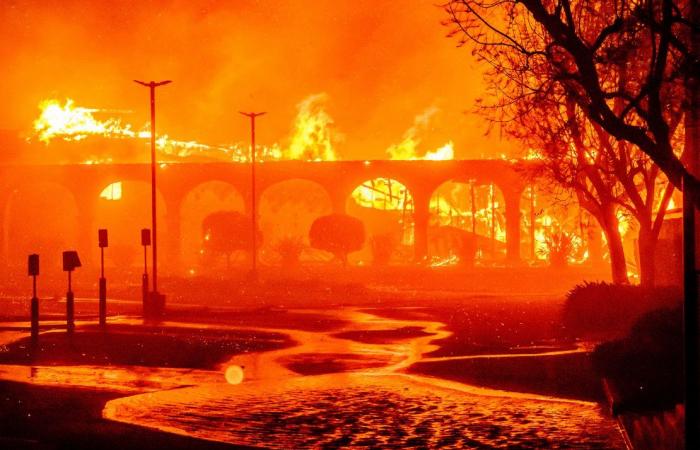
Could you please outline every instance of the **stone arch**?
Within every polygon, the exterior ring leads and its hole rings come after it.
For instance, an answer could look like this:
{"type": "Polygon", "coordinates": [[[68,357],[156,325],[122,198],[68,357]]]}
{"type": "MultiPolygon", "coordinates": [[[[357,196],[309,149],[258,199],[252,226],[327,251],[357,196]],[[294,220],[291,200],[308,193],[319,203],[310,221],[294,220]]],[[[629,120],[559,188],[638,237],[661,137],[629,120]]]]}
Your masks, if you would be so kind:
{"type": "Polygon", "coordinates": [[[351,261],[364,264],[387,259],[392,262],[406,262],[414,259],[414,213],[415,209],[413,194],[406,185],[395,179],[391,178],[378,177],[363,181],[356,185],[348,197],[346,203],[347,214],[357,217],[364,222],[367,237],[364,248],[351,256],[351,261]],[[392,248],[389,255],[382,253],[386,247],[392,248]]]}
{"type": "Polygon", "coordinates": [[[181,262],[191,275],[199,271],[202,236],[202,224],[207,215],[219,211],[245,211],[245,199],[238,189],[230,183],[219,180],[211,180],[202,182],[189,189],[182,199],[178,217],[180,229],[179,251],[181,262]]]}
{"type": "Polygon", "coordinates": [[[439,185],[432,193],[430,201],[430,222],[432,231],[441,226],[453,227],[476,235],[476,260],[500,260],[506,255],[506,239],[507,227],[505,195],[498,184],[477,179],[447,180],[439,185]]]}
{"type": "MultiPolygon", "coordinates": [[[[106,228],[109,233],[109,248],[106,253],[105,265],[120,273],[142,266],[142,256],[143,252],[140,242],[140,229],[152,227],[151,209],[151,189],[150,182],[141,178],[123,177],[125,178],[111,177],[105,181],[97,199],[97,203],[94,214],[94,223],[90,229],[106,228]],[[119,194],[110,198],[109,194],[115,194],[110,188],[116,184],[120,184],[119,194]]],[[[166,199],[160,190],[156,191],[158,230],[159,270],[168,268],[166,253],[169,227],[166,219],[168,211],[166,199]]],[[[149,271],[151,264],[149,248],[149,271]]]]}
{"type": "Polygon", "coordinates": [[[24,183],[12,189],[4,208],[3,233],[4,253],[10,266],[18,266],[25,267],[27,255],[31,253],[40,253],[42,262],[41,266],[51,270],[61,270],[61,252],[68,249],[87,250],[80,248],[80,232],[85,227],[80,224],[80,209],[74,193],[65,185],[51,181],[46,182],[24,183]]]}
{"type": "MultiPolygon", "coordinates": [[[[258,208],[259,225],[264,239],[261,255],[262,261],[269,264],[276,263],[280,258],[276,249],[279,243],[288,239],[301,240],[308,248],[308,235],[311,225],[316,218],[333,213],[333,200],[326,187],[319,183],[305,178],[293,178],[275,182],[267,185],[261,193],[258,208]]],[[[303,251],[301,260],[317,259],[316,251],[303,251]]]]}

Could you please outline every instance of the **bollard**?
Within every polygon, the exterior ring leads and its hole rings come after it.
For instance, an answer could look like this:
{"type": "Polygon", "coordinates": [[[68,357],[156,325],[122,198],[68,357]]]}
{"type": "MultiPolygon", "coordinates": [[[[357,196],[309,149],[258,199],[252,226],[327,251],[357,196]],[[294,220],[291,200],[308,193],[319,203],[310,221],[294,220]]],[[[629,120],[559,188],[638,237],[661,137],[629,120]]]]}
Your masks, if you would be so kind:
{"type": "Polygon", "coordinates": [[[107,310],[106,299],[106,280],[104,270],[104,250],[108,245],[108,233],[107,229],[98,229],[98,245],[100,249],[100,267],[99,290],[99,325],[104,331],[106,327],[106,314],[107,310]]]}
{"type": "Polygon", "coordinates": [[[106,302],[106,278],[102,277],[99,280],[99,323],[100,327],[104,329],[106,326],[106,311],[107,307],[106,302]]]}
{"type": "Polygon", "coordinates": [[[36,345],[38,341],[39,331],[39,306],[37,294],[37,277],[39,274],[39,254],[31,254],[28,258],[28,272],[31,277],[32,275],[32,292],[33,292],[30,304],[31,338],[32,344],[36,345]]]}
{"type": "Polygon", "coordinates": [[[150,315],[149,287],[149,283],[147,259],[147,247],[151,245],[151,240],[150,229],[141,229],[141,245],[143,246],[144,256],[144,271],[142,277],[142,292],[143,310],[143,314],[144,318],[150,315]]]}
{"type": "Polygon", "coordinates": [[[68,289],[66,297],[66,310],[67,332],[69,334],[73,334],[75,328],[74,313],[74,295],[72,291],[72,271],[77,268],[82,266],[77,251],[63,251],[63,270],[68,272],[68,289]]]}
{"type": "Polygon", "coordinates": [[[72,291],[71,291],[69,286],[69,291],[67,292],[66,301],[66,309],[67,331],[70,335],[73,333],[75,328],[74,315],[74,295],[72,291]]]}
{"type": "Polygon", "coordinates": [[[149,283],[148,274],[144,273],[142,276],[142,292],[143,310],[144,316],[148,315],[149,293],[149,283]]]}
{"type": "Polygon", "coordinates": [[[39,304],[38,299],[35,295],[31,300],[31,338],[33,343],[35,344],[38,342],[39,332],[39,304]]]}

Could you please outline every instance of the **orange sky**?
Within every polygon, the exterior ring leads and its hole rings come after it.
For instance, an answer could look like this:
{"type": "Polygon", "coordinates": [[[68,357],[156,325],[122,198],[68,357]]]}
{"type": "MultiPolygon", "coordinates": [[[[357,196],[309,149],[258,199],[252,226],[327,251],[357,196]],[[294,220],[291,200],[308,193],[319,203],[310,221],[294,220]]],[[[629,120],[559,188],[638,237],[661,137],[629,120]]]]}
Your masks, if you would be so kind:
{"type": "Polygon", "coordinates": [[[238,110],[263,110],[269,113],[259,121],[258,140],[260,144],[287,143],[297,104],[311,94],[327,93],[327,108],[343,138],[336,146],[337,153],[344,159],[386,158],[386,147],[399,142],[418,114],[433,106],[440,109],[422,135],[421,152],[432,150],[452,139],[458,159],[508,153],[516,145],[498,140],[498,133],[485,138],[485,124],[473,111],[475,97],[483,95],[482,70],[466,48],[456,48],[456,41],[445,38],[444,13],[432,0],[344,0],[322,1],[236,0],[222,1],[152,0],[107,2],[67,0],[3,0],[0,6],[0,57],[4,64],[0,76],[0,92],[5,106],[0,111],[0,129],[28,130],[38,113],[37,105],[43,98],[73,98],[79,106],[134,111],[121,117],[138,127],[147,122],[147,90],[134,84],[131,79],[173,79],[174,83],[158,91],[158,131],[175,138],[221,144],[248,140],[248,122],[238,114],[238,110]]]}

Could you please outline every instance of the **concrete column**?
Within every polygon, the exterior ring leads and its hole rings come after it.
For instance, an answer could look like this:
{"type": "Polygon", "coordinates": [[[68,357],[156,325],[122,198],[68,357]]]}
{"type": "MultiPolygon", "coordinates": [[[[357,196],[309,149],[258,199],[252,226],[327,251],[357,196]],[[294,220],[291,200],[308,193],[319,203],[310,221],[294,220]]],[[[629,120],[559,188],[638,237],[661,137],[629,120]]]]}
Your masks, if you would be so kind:
{"type": "Polygon", "coordinates": [[[181,220],[183,212],[181,210],[184,197],[179,196],[176,198],[166,199],[166,214],[165,218],[166,226],[166,234],[163,238],[164,250],[163,254],[165,258],[159,262],[168,274],[179,273],[182,269],[181,229],[181,220]]]}
{"type": "Polygon", "coordinates": [[[8,214],[8,208],[10,200],[12,196],[12,189],[8,189],[0,194],[0,266],[6,266],[10,263],[9,258],[9,232],[8,225],[9,221],[8,214]]]}
{"type": "Polygon", "coordinates": [[[346,204],[349,193],[347,193],[343,190],[339,189],[333,190],[328,190],[331,202],[332,208],[332,212],[335,214],[346,214],[346,204]]]}
{"type": "Polygon", "coordinates": [[[520,247],[521,243],[520,228],[520,198],[522,191],[508,190],[503,190],[505,205],[506,235],[506,258],[509,263],[516,263],[520,261],[520,247]]]}
{"type": "Polygon", "coordinates": [[[96,225],[97,220],[97,204],[99,196],[99,192],[93,189],[87,189],[84,191],[74,193],[75,198],[78,209],[77,223],[78,227],[77,241],[74,245],[79,254],[81,260],[82,266],[90,270],[99,268],[95,263],[100,263],[97,258],[98,246],[98,233],[96,225]]]}
{"type": "Polygon", "coordinates": [[[413,193],[414,209],[414,258],[415,262],[420,263],[424,262],[428,255],[428,234],[430,193],[417,192],[413,193]]]}

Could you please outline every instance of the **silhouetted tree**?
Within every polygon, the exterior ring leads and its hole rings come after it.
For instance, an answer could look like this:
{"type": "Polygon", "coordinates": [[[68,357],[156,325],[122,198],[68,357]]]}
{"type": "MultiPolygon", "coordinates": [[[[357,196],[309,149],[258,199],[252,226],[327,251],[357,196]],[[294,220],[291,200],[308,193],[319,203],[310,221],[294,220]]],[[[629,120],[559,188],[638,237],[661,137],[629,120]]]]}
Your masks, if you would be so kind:
{"type": "MultiPolygon", "coordinates": [[[[230,267],[230,258],[232,253],[239,250],[250,251],[252,247],[251,219],[239,212],[233,211],[219,211],[209,215],[204,219],[202,224],[203,242],[203,247],[206,252],[225,255],[227,262],[227,268],[230,267]]],[[[262,233],[258,229],[256,238],[259,246],[262,242],[262,233]]]]}
{"type": "Polygon", "coordinates": [[[596,124],[590,121],[575,103],[562,95],[554,98],[535,96],[518,99],[516,107],[527,111],[505,125],[506,132],[522,141],[532,148],[540,149],[537,154],[538,165],[534,166],[536,174],[554,181],[555,185],[574,191],[580,204],[597,220],[606,236],[610,255],[612,278],[615,283],[627,283],[626,262],[619,230],[619,216],[623,215],[636,222],[639,235],[640,272],[642,284],[653,285],[655,280],[655,250],[661,228],[674,188],[649,157],[627,142],[615,139],[596,124]]]}
{"type": "Polygon", "coordinates": [[[698,9],[694,0],[661,0],[604,2],[589,0],[505,0],[497,2],[482,0],[451,0],[445,4],[453,35],[460,35],[460,43],[472,42],[476,55],[491,64],[490,78],[498,80],[497,105],[504,115],[502,120],[508,120],[514,100],[533,95],[555,95],[560,92],[577,105],[590,121],[615,138],[635,146],[659,166],[673,186],[680,189],[685,185],[696,206],[700,206],[700,181],[690,173],[685,159],[673,146],[673,124],[678,122],[680,113],[686,112],[686,128],[697,134],[699,54],[694,42],[699,38],[698,9]],[[544,67],[542,79],[529,76],[531,67],[544,67]]]}
{"type": "Polygon", "coordinates": [[[343,266],[347,265],[347,255],[352,252],[360,250],[364,244],[365,238],[365,232],[363,223],[358,218],[343,214],[333,214],[320,217],[313,222],[310,229],[309,234],[310,243],[312,247],[330,252],[343,262],[343,266]]]}
{"type": "Polygon", "coordinates": [[[559,231],[554,233],[553,233],[545,238],[544,248],[540,250],[541,254],[546,257],[552,267],[560,268],[567,267],[569,258],[572,254],[574,249],[571,235],[563,231],[559,231]]]}

